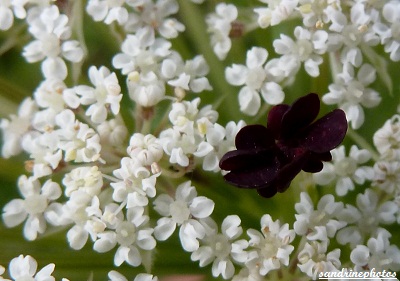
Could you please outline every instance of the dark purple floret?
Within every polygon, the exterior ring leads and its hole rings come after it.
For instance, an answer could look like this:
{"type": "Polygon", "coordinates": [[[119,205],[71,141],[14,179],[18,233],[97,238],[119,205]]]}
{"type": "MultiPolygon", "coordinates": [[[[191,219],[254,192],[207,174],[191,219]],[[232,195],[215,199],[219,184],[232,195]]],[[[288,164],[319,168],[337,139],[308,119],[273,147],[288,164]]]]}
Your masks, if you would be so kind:
{"type": "Polygon", "coordinates": [[[318,115],[320,108],[320,101],[318,95],[311,93],[295,101],[292,105],[282,104],[273,107],[268,114],[267,127],[260,125],[248,125],[241,129],[236,136],[235,143],[237,150],[227,152],[220,161],[220,168],[229,172],[224,177],[226,181],[240,188],[256,189],[261,196],[269,198],[273,196],[278,192],[284,192],[298,173],[302,170],[306,172],[315,173],[321,171],[323,167],[323,161],[328,161],[332,159],[330,151],[339,145],[343,140],[347,131],[347,122],[344,111],[336,109],[314,122],[318,115]]]}

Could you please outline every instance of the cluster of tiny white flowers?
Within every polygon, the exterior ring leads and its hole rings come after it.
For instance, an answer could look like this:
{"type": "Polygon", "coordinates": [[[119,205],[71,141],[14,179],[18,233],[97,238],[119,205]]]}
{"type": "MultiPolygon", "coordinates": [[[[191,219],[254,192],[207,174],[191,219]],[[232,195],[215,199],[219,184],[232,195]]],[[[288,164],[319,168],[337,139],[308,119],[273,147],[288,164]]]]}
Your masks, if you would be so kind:
{"type": "MultiPolygon", "coordinates": [[[[49,264],[42,268],[38,272],[38,264],[36,260],[32,256],[28,255],[24,256],[25,255],[20,255],[12,259],[9,264],[8,269],[8,274],[11,279],[7,279],[2,276],[5,274],[5,268],[0,265],[0,280],[8,281],[27,280],[39,281],[44,280],[56,280],[52,275],[55,268],[55,264],[53,263],[49,264]]],[[[62,281],[69,281],[65,278],[62,278],[62,281]]]]}
{"type": "MultiPolygon", "coordinates": [[[[6,268],[0,265],[0,280],[7,281],[29,280],[36,281],[42,281],[44,280],[53,281],[57,279],[52,275],[55,269],[55,264],[51,263],[45,266],[38,271],[38,264],[35,258],[29,255],[20,255],[11,260],[8,267],[8,274],[11,279],[5,278],[6,268]]],[[[114,270],[111,270],[108,275],[109,281],[128,281],[128,279],[118,272],[114,270]]],[[[157,277],[150,274],[140,273],[132,280],[137,281],[158,281],[157,277]]],[[[66,278],[62,278],[61,281],[70,281],[66,278]]]]}
{"type": "Polygon", "coordinates": [[[215,7],[215,12],[208,15],[206,21],[208,28],[208,32],[211,33],[211,43],[213,47],[214,52],[220,60],[225,59],[228,53],[232,46],[232,42],[230,36],[229,36],[232,29],[232,24],[236,19],[238,15],[238,11],[236,6],[232,4],[220,3],[215,7]]]}
{"type": "MultiPolygon", "coordinates": [[[[23,236],[34,241],[55,229],[64,228],[69,248],[80,250],[89,244],[96,253],[112,253],[115,268],[124,264],[148,271],[135,276],[134,281],[158,281],[151,266],[159,256],[157,245],[176,237],[193,262],[210,270],[212,276],[237,281],[260,281],[275,275],[289,279],[318,278],[319,273],[351,268],[356,271],[375,270],[400,270],[400,249],[392,240],[391,227],[400,224],[400,114],[393,115],[373,136],[373,148],[354,137],[355,145],[346,143],[332,150],[332,161],[324,164],[323,170],[308,178],[309,189],[296,193],[300,198],[293,208],[292,225],[265,213],[260,220],[260,228],[243,229],[242,220],[237,214],[226,215],[218,222],[213,216],[219,204],[196,187],[198,177],[205,173],[223,176],[219,163],[225,153],[235,149],[235,136],[247,124],[239,118],[222,124],[219,120],[224,105],[213,106],[204,95],[214,90],[210,57],[203,54],[191,56],[177,48],[181,34],[187,31],[179,6],[198,4],[199,11],[213,7],[204,19],[205,33],[209,35],[211,48],[220,63],[228,61],[220,71],[227,84],[239,87],[237,97],[240,111],[247,116],[258,116],[271,106],[283,103],[288,94],[283,91],[292,85],[299,74],[315,79],[323,74],[325,65],[329,63],[332,76],[321,98],[324,104],[341,108],[345,113],[354,136],[367,120],[365,112],[381,103],[384,95],[375,90],[375,82],[382,82],[389,92],[393,90],[388,72],[378,49],[392,61],[400,62],[400,1],[363,1],[263,0],[250,8],[223,2],[206,6],[204,0],[181,1],[175,0],[86,0],[85,9],[89,19],[104,25],[116,39],[119,49],[104,65],[91,65],[81,29],[85,28],[74,15],[74,11],[48,0],[0,0],[0,30],[12,32],[17,22],[23,22],[29,36],[23,39],[22,55],[28,63],[41,63],[42,80],[32,94],[22,101],[16,113],[0,120],[3,141],[2,158],[25,157],[25,174],[19,176],[17,185],[21,198],[11,200],[3,207],[2,220],[7,227],[23,226],[23,236]],[[249,46],[242,63],[229,56],[236,37],[242,37],[257,28],[263,32],[289,20],[296,24],[289,34],[279,31],[279,37],[270,40],[271,49],[261,46],[249,46]]],[[[11,280],[53,280],[54,264],[49,264],[37,272],[37,262],[30,256],[21,255],[11,261],[8,269],[11,280]]],[[[126,277],[113,269],[108,275],[109,281],[128,281],[126,277]]],[[[5,280],[5,268],[0,265],[0,280],[5,280]]]]}
{"type": "Polygon", "coordinates": [[[254,47],[247,52],[246,62],[246,66],[235,64],[226,69],[226,78],[229,83],[236,86],[244,85],[239,92],[239,98],[240,110],[245,113],[250,115],[254,115],[259,111],[261,104],[260,94],[267,104],[275,105],[283,102],[284,98],[284,93],[278,83],[284,78],[278,76],[274,69],[276,68],[276,64],[274,60],[271,60],[267,65],[268,52],[266,49],[258,47],[254,47]]]}
{"type": "Polygon", "coordinates": [[[355,183],[361,185],[367,180],[371,181],[374,174],[372,167],[364,166],[358,167],[359,164],[363,164],[371,159],[371,155],[369,151],[365,149],[361,149],[354,145],[350,149],[349,156],[345,157],[345,146],[340,146],[332,151],[332,163],[325,163],[322,171],[313,175],[316,183],[322,185],[327,185],[336,180],[335,191],[338,196],[345,196],[350,191],[355,189],[355,183]]]}
{"type": "Polygon", "coordinates": [[[64,14],[60,14],[58,7],[54,5],[44,8],[30,9],[27,17],[27,21],[29,25],[29,31],[33,36],[36,39],[24,47],[23,55],[27,61],[32,63],[42,61],[42,71],[45,78],[54,78],[62,80],[66,78],[68,73],[67,67],[63,58],[75,63],[80,62],[83,58],[84,53],[78,41],[74,40],[68,40],[71,35],[71,28],[68,24],[68,17],[64,14]]]}
{"type": "Polygon", "coordinates": [[[302,236],[305,242],[298,255],[299,262],[298,265],[299,269],[311,278],[315,280],[320,272],[330,272],[339,269],[341,265],[340,258],[341,250],[337,248],[329,252],[327,252],[331,239],[335,236],[338,231],[346,225],[345,221],[339,219],[339,214],[343,207],[343,202],[335,202],[334,196],[329,194],[324,196],[318,201],[316,210],[310,197],[306,192],[301,192],[301,202],[295,204],[295,208],[297,212],[294,227],[296,234],[302,236]]]}

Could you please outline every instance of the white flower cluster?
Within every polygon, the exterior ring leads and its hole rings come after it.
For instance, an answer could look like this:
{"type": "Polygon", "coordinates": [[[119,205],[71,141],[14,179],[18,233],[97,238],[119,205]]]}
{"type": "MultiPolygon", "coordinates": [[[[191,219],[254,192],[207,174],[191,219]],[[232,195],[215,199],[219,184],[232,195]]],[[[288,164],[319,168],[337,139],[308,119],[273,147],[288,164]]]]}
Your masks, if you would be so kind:
{"type": "MultiPolygon", "coordinates": [[[[32,257],[28,255],[24,256],[20,255],[12,259],[9,264],[8,271],[9,275],[11,279],[2,278],[5,273],[5,268],[0,265],[0,280],[8,281],[27,280],[41,281],[42,280],[56,280],[52,275],[55,268],[55,264],[53,263],[47,265],[38,271],[38,264],[36,260],[32,257]]],[[[62,281],[68,281],[68,279],[63,278],[62,281]]]]}
{"type": "MultiPolygon", "coordinates": [[[[20,255],[11,260],[8,267],[8,273],[11,279],[6,279],[4,273],[5,275],[5,268],[0,265],[0,280],[7,281],[29,280],[36,281],[42,281],[46,280],[50,281],[54,281],[56,280],[52,275],[55,269],[55,264],[53,263],[47,265],[38,271],[38,264],[35,258],[29,255],[20,255]]],[[[150,274],[140,273],[135,277],[134,281],[158,281],[158,278],[150,274]]],[[[127,279],[121,274],[114,270],[109,272],[108,276],[110,281],[127,281],[127,279]]],[[[61,281],[70,281],[67,279],[62,277],[61,281]]]]}
{"type": "MultiPolygon", "coordinates": [[[[398,27],[399,17],[396,12],[400,9],[399,1],[378,1],[379,3],[371,4],[367,1],[325,1],[321,3],[317,1],[288,0],[280,1],[260,0],[266,6],[254,8],[258,27],[265,28],[276,25],[293,18],[301,18],[304,26],[297,26],[294,30],[294,39],[283,33],[272,42],[275,52],[279,56],[267,60],[268,52],[253,47],[247,54],[247,67],[236,65],[226,68],[226,75],[229,83],[236,86],[246,85],[239,91],[239,102],[241,111],[249,115],[254,115],[259,111],[261,102],[259,92],[268,104],[280,103],[283,98],[282,88],[290,85],[303,64],[308,76],[315,77],[320,76],[320,68],[328,54],[332,69],[333,82],[329,87],[329,91],[322,99],[327,104],[337,105],[345,111],[348,120],[354,129],[360,128],[364,122],[364,108],[376,107],[381,101],[380,94],[369,86],[376,80],[376,72],[387,81],[387,68],[379,61],[378,56],[373,48],[379,45],[383,45],[391,60],[396,61],[400,60],[400,40],[398,34],[398,27]],[[368,59],[372,64],[364,61],[368,59]],[[265,66],[263,71],[260,66],[265,66]]],[[[221,59],[225,58],[231,47],[231,41],[228,34],[239,24],[244,25],[243,30],[254,29],[253,21],[244,19],[242,23],[237,19],[240,11],[230,4],[221,3],[216,6],[216,14],[212,14],[208,20],[209,30],[212,34],[211,42],[217,55],[221,59]]],[[[391,88],[390,82],[385,82],[387,87],[391,88]]]]}

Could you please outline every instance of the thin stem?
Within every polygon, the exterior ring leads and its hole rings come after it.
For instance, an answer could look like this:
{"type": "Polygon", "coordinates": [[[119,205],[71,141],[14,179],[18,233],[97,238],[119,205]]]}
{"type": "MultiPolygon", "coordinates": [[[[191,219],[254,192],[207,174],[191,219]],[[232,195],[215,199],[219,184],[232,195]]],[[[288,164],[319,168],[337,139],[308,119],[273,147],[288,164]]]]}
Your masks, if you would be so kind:
{"type": "MultiPolygon", "coordinates": [[[[83,19],[85,10],[83,6],[82,0],[76,0],[78,1],[73,1],[71,17],[71,23],[73,30],[74,30],[85,57],[86,57],[88,53],[86,44],[85,40],[83,19]]],[[[82,67],[84,60],[83,58],[80,62],[76,63],[72,63],[72,73],[71,77],[74,84],[76,84],[78,81],[82,71],[82,67]]]]}
{"type": "Polygon", "coordinates": [[[202,13],[199,13],[197,6],[189,1],[185,0],[179,0],[180,10],[180,15],[186,27],[187,34],[194,43],[193,45],[197,50],[197,51],[203,55],[210,68],[210,72],[208,76],[214,88],[214,92],[218,94],[218,99],[214,102],[215,107],[220,106],[225,98],[232,92],[232,87],[223,79],[220,77],[225,77],[224,72],[225,72],[224,67],[220,60],[215,55],[211,46],[209,37],[206,31],[207,27],[202,13]]]}
{"type": "Polygon", "coordinates": [[[5,53],[22,42],[29,40],[30,36],[29,34],[25,34],[26,29],[26,25],[24,24],[18,24],[20,25],[16,25],[12,28],[12,32],[10,32],[8,37],[3,41],[0,47],[0,56],[4,55],[5,53]]]}
{"type": "Polygon", "coordinates": [[[298,254],[299,256],[300,251],[302,251],[304,247],[307,242],[307,238],[305,234],[301,239],[296,249],[295,253],[292,254],[292,259],[290,263],[288,268],[290,273],[293,274],[297,268],[297,265],[299,261],[298,258],[298,254]]]}
{"type": "Polygon", "coordinates": [[[375,161],[379,161],[380,157],[378,152],[373,148],[373,146],[368,143],[364,138],[355,131],[349,127],[347,133],[348,136],[359,146],[363,148],[368,150],[371,153],[372,157],[375,161]]]}
{"type": "Polygon", "coordinates": [[[342,66],[340,62],[340,57],[339,59],[340,54],[337,52],[329,52],[329,60],[331,72],[332,80],[335,81],[336,81],[337,77],[338,74],[342,72],[342,66]]]}
{"type": "Polygon", "coordinates": [[[261,119],[261,118],[265,118],[265,116],[266,116],[269,109],[270,109],[270,105],[268,103],[264,103],[256,116],[253,118],[252,123],[254,123],[261,119]]]}

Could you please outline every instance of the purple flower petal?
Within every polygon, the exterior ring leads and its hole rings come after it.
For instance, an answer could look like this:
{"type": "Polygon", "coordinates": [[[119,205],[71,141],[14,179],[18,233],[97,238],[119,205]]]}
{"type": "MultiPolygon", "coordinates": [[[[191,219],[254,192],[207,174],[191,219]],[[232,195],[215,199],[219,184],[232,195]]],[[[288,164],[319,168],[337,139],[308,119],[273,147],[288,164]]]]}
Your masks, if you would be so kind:
{"type": "Polygon", "coordinates": [[[275,145],[275,141],[273,136],[269,129],[262,125],[249,125],[244,127],[240,130],[236,136],[235,141],[236,148],[239,150],[246,149],[262,149],[269,148],[274,145],[275,145]]]}
{"type": "Polygon", "coordinates": [[[302,169],[303,171],[311,173],[316,173],[322,170],[323,169],[323,165],[322,161],[330,161],[332,160],[332,156],[330,152],[318,153],[311,152],[308,160],[304,165],[302,169]]]}
{"type": "Polygon", "coordinates": [[[221,159],[219,164],[221,169],[228,171],[249,169],[253,167],[261,166],[273,161],[274,155],[274,151],[271,149],[248,149],[244,150],[236,150],[227,152],[221,159]]]}
{"type": "Polygon", "coordinates": [[[323,163],[319,160],[314,159],[310,159],[310,160],[306,162],[302,168],[303,171],[310,173],[316,173],[322,170],[323,168],[323,163]]]}
{"type": "Polygon", "coordinates": [[[280,138],[281,130],[281,126],[283,115],[289,110],[290,106],[286,104],[280,104],[271,108],[271,109],[268,114],[267,123],[267,128],[270,129],[275,139],[279,139],[280,138]]]}
{"type": "Polygon", "coordinates": [[[306,148],[313,152],[319,153],[328,152],[333,149],[337,147],[343,140],[346,134],[347,130],[347,122],[345,114],[341,109],[335,109],[311,125],[306,130],[303,137],[300,142],[301,146],[306,148]]]}
{"type": "Polygon", "coordinates": [[[277,191],[276,187],[272,185],[268,185],[268,186],[257,189],[257,193],[261,196],[265,198],[270,198],[274,196],[277,192],[277,191]]]}
{"type": "Polygon", "coordinates": [[[292,106],[284,104],[275,106],[270,110],[267,120],[267,127],[260,125],[252,125],[246,126],[240,130],[235,139],[237,150],[226,153],[220,161],[220,168],[230,172],[224,176],[225,180],[233,185],[243,188],[256,188],[259,195],[268,198],[272,197],[278,192],[284,192],[290,185],[292,181],[301,170],[313,173],[321,171],[323,167],[323,161],[332,161],[330,150],[338,146],[343,140],[347,131],[347,120],[344,112],[338,109],[331,112],[313,123],[319,114],[320,103],[318,95],[310,94],[295,101],[292,106]]]}
{"type": "Polygon", "coordinates": [[[309,152],[305,152],[305,153],[296,157],[289,163],[282,167],[281,168],[275,180],[275,184],[278,192],[284,192],[289,186],[291,182],[302,169],[305,163],[306,163],[310,156],[309,152]]]}
{"type": "Polygon", "coordinates": [[[283,115],[282,119],[281,130],[281,138],[287,139],[294,135],[302,129],[311,124],[313,120],[315,120],[318,115],[320,108],[320,102],[319,98],[317,94],[312,93],[307,95],[296,100],[287,112],[283,115]]]}
{"type": "Polygon", "coordinates": [[[276,158],[268,165],[266,165],[249,169],[238,170],[232,171],[224,176],[225,180],[231,184],[243,188],[258,188],[264,186],[270,182],[272,182],[278,173],[280,166],[276,158]]]}

